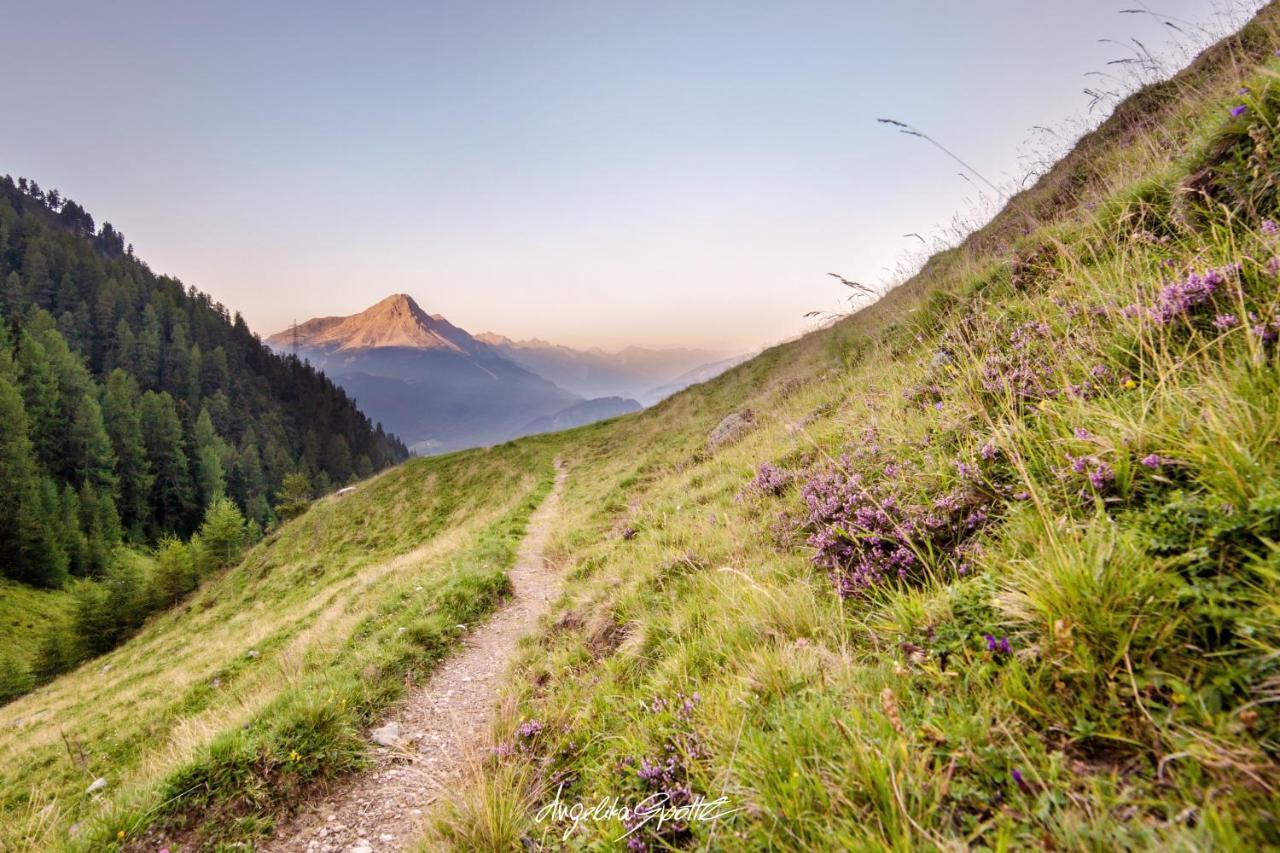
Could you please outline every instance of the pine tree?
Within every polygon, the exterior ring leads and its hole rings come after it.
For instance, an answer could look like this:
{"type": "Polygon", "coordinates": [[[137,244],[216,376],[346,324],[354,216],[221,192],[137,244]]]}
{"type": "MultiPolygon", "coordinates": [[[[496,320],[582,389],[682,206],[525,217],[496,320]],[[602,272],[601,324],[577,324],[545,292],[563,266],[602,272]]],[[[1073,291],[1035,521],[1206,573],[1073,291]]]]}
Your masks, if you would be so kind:
{"type": "Polygon", "coordinates": [[[233,484],[237,501],[245,510],[247,516],[264,527],[272,521],[272,515],[266,500],[266,484],[262,469],[255,431],[250,426],[242,438],[233,469],[233,484]]]}
{"type": "Polygon", "coordinates": [[[120,514],[120,523],[137,538],[150,518],[150,496],[154,479],[143,439],[138,390],[133,378],[118,368],[108,375],[103,400],[103,420],[116,457],[116,470],[119,479],[117,508],[120,514]]]}
{"type": "Polygon", "coordinates": [[[33,304],[47,310],[53,307],[54,285],[45,256],[41,251],[37,242],[29,245],[24,258],[25,297],[33,304]]]}
{"type": "Polygon", "coordinates": [[[306,474],[300,471],[291,473],[285,476],[278,496],[275,511],[281,520],[289,520],[302,514],[309,507],[311,500],[311,486],[310,481],[306,474]]]}
{"type": "Polygon", "coordinates": [[[194,588],[197,582],[196,568],[193,564],[193,552],[191,547],[174,536],[166,536],[161,539],[154,552],[156,567],[153,577],[150,595],[153,607],[167,607],[177,602],[194,588]]]}
{"type": "Polygon", "coordinates": [[[144,388],[152,389],[157,387],[159,382],[163,337],[160,321],[153,305],[149,304],[144,308],[142,328],[136,333],[133,348],[128,357],[128,369],[144,388]]]}
{"type": "Polygon", "coordinates": [[[140,407],[141,431],[147,459],[154,475],[151,492],[152,526],[159,531],[189,531],[194,507],[194,488],[185,451],[182,428],[172,398],[165,392],[149,391],[142,395],[140,407]]]}
{"type": "Polygon", "coordinates": [[[223,567],[229,565],[237,559],[244,545],[246,537],[246,526],[244,517],[234,503],[223,496],[214,501],[209,507],[199,533],[200,540],[211,556],[216,567],[223,567]]]}
{"type": "Polygon", "coordinates": [[[21,397],[7,377],[0,373],[0,424],[5,425],[0,431],[0,483],[4,484],[0,491],[0,565],[10,577],[33,582],[42,580],[21,562],[26,546],[27,527],[36,491],[36,467],[27,429],[26,415],[21,397]]]}
{"type": "Polygon", "coordinates": [[[216,499],[224,495],[226,488],[226,480],[222,461],[227,449],[215,430],[207,409],[202,408],[193,428],[195,452],[196,478],[201,506],[210,507],[216,499]]]}
{"type": "Polygon", "coordinates": [[[325,449],[324,466],[335,483],[343,484],[349,481],[353,472],[352,458],[349,445],[344,436],[335,432],[330,436],[325,449]]]}
{"type": "Polygon", "coordinates": [[[19,508],[17,521],[19,545],[19,552],[13,565],[14,577],[33,584],[54,588],[62,586],[67,579],[68,557],[61,539],[56,532],[63,508],[58,488],[50,477],[39,477],[29,500],[24,500],[19,508]]]}
{"type": "Polygon", "coordinates": [[[74,412],[70,430],[71,482],[91,483],[95,490],[108,495],[113,494],[117,488],[116,465],[116,455],[105,426],[101,407],[93,396],[86,394],[81,397],[74,412]]]}

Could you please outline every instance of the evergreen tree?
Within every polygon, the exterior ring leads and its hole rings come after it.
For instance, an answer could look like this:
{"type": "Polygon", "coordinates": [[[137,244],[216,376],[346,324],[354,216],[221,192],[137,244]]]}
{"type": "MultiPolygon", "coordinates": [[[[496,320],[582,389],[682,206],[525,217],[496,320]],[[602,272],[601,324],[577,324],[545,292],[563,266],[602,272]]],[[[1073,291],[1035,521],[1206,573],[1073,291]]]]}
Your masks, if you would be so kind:
{"type": "Polygon", "coordinates": [[[193,561],[193,552],[190,546],[173,536],[165,536],[156,547],[154,554],[156,565],[152,583],[151,596],[153,600],[153,606],[164,607],[174,604],[196,587],[197,579],[197,571],[193,561]]]}
{"type": "Polygon", "coordinates": [[[271,512],[266,500],[266,484],[262,469],[255,431],[250,427],[243,436],[233,469],[233,482],[239,504],[244,507],[247,517],[265,527],[272,521],[271,512]]]}
{"type": "Polygon", "coordinates": [[[304,472],[294,472],[285,476],[277,500],[275,511],[281,520],[289,520],[302,514],[309,507],[311,500],[311,487],[310,480],[304,472]]]}
{"type": "Polygon", "coordinates": [[[231,564],[237,559],[244,546],[247,534],[245,518],[233,502],[224,497],[220,497],[209,506],[199,532],[199,539],[210,555],[214,566],[223,567],[231,564]]]}
{"type": "Polygon", "coordinates": [[[225,495],[226,481],[222,459],[226,453],[227,449],[215,430],[207,409],[202,408],[193,428],[195,455],[195,475],[198,488],[200,504],[205,507],[210,507],[216,499],[225,495]]]}
{"type": "Polygon", "coordinates": [[[71,482],[90,483],[95,490],[107,495],[114,494],[117,485],[116,469],[116,455],[105,425],[101,407],[93,396],[84,394],[75,409],[70,427],[70,466],[71,482]]]}
{"type": "Polygon", "coordinates": [[[34,305],[47,310],[53,307],[54,284],[44,255],[36,243],[29,246],[24,258],[25,294],[28,300],[34,305]]]}
{"type": "Polygon", "coordinates": [[[54,578],[46,575],[47,565],[25,565],[24,558],[31,548],[27,539],[31,534],[31,516],[37,490],[37,470],[27,430],[26,417],[22,399],[7,377],[0,373],[0,424],[5,425],[0,431],[0,497],[0,564],[11,578],[52,586],[54,578]]]}
{"type": "Polygon", "coordinates": [[[182,428],[172,398],[165,392],[148,391],[141,397],[140,414],[142,439],[154,478],[151,491],[152,527],[159,531],[186,531],[190,529],[191,519],[195,506],[195,494],[184,445],[182,428]]]}
{"type": "Polygon", "coordinates": [[[350,480],[353,472],[353,466],[351,453],[349,445],[344,436],[335,433],[329,437],[325,450],[324,468],[328,471],[333,482],[340,484],[344,484],[350,480]]]}
{"type": "Polygon", "coordinates": [[[118,368],[108,375],[103,401],[104,424],[115,453],[119,486],[117,506],[121,523],[137,539],[150,518],[150,497],[154,480],[143,439],[138,390],[133,378],[118,368]]]}

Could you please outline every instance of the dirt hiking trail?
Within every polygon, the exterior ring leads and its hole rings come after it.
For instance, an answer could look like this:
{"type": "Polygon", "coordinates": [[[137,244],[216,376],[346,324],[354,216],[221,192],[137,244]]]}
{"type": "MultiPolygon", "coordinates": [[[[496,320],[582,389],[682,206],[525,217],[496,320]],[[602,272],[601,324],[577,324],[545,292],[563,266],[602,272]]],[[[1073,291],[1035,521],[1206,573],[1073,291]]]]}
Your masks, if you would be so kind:
{"type": "Polygon", "coordinates": [[[321,853],[381,853],[411,848],[420,836],[426,808],[460,781],[473,758],[486,748],[502,678],[522,636],[534,628],[559,588],[559,576],[545,564],[544,549],[555,519],[566,471],[559,461],[553,488],[532,516],[509,575],[514,592],[504,605],[463,639],[460,649],[440,663],[423,685],[413,688],[407,698],[372,733],[376,747],[371,768],[340,783],[325,796],[309,803],[259,845],[258,850],[321,853]]]}

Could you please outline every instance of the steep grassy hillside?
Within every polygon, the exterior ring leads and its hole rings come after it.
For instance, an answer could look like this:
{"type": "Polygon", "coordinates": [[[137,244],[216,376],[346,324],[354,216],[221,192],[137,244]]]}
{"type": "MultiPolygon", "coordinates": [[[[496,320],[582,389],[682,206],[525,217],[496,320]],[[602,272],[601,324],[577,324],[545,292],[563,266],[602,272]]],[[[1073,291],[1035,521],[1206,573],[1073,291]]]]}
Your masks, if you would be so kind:
{"type": "Polygon", "coordinates": [[[1234,849],[1280,844],[1275,796],[1280,788],[1280,440],[1280,208],[1278,14],[1270,6],[1242,34],[1215,47],[1179,78],[1134,97],[1073,155],[961,248],[933,259],[921,275],[869,310],[759,358],[642,416],[577,432],[564,451],[571,470],[557,551],[572,582],[559,612],[524,656],[485,777],[440,811],[424,849],[517,849],[523,844],[558,846],[569,825],[534,820],[547,802],[728,797],[736,813],[712,823],[584,822],[570,832],[569,849],[629,847],[636,849],[849,849],[951,847],[1234,849]],[[752,415],[737,441],[712,447],[706,439],[723,416],[749,409],[752,415]]]}
{"type": "Polygon", "coordinates": [[[551,483],[551,445],[532,442],[406,464],[360,485],[354,494],[328,497],[252,550],[240,565],[205,585],[183,605],[160,616],[124,646],[0,709],[0,840],[2,849],[103,848],[154,825],[191,831],[197,841],[254,834],[307,785],[360,766],[363,726],[401,693],[408,678],[425,673],[471,623],[495,606],[506,590],[505,573],[527,518],[551,483]],[[85,793],[98,777],[107,781],[101,793],[85,793]]]}
{"type": "Polygon", "coordinates": [[[1280,353],[1280,163],[1274,154],[1280,123],[1280,11],[1273,6],[1174,80],[1138,95],[990,225],[874,306],[631,417],[496,448],[407,464],[313,509],[117,651],[0,710],[2,838],[16,849],[147,847],[155,826],[188,831],[194,845],[256,838],[308,788],[360,765],[363,727],[397,696],[407,671],[421,674],[500,594],[513,546],[559,455],[570,468],[552,552],[569,580],[565,598],[522,654],[482,777],[438,810],[423,849],[616,849],[896,849],[937,847],[1252,848],[1277,844],[1280,731],[1280,353]],[[709,823],[536,822],[544,804],[659,794],[675,804],[725,795],[734,813],[709,823]],[[83,792],[97,775],[109,781],[99,800],[83,792]]]}

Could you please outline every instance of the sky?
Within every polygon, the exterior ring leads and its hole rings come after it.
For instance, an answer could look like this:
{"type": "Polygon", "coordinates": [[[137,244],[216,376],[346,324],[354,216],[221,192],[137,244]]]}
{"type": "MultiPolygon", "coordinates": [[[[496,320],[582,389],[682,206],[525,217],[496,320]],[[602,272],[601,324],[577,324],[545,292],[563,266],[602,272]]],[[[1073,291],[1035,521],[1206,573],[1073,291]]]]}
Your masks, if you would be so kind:
{"type": "MultiPolygon", "coordinates": [[[[827,272],[881,285],[918,242],[982,200],[941,152],[875,122],[879,116],[910,122],[934,136],[999,185],[1022,175],[1032,129],[1087,115],[1086,87],[1112,85],[1089,72],[1116,72],[1130,36],[1177,56],[1168,29],[1150,15],[1119,14],[1144,0],[905,2],[583,2],[151,3],[0,0],[5,37],[0,56],[0,171],[58,189],[122,231],[152,268],[212,294],[265,336],[311,316],[351,314],[397,291],[464,328],[580,346],[698,346],[746,352],[812,328],[805,312],[839,310],[842,290],[827,272]]],[[[1150,9],[1173,20],[1226,26],[1212,0],[1151,0],[1150,9]]]]}

